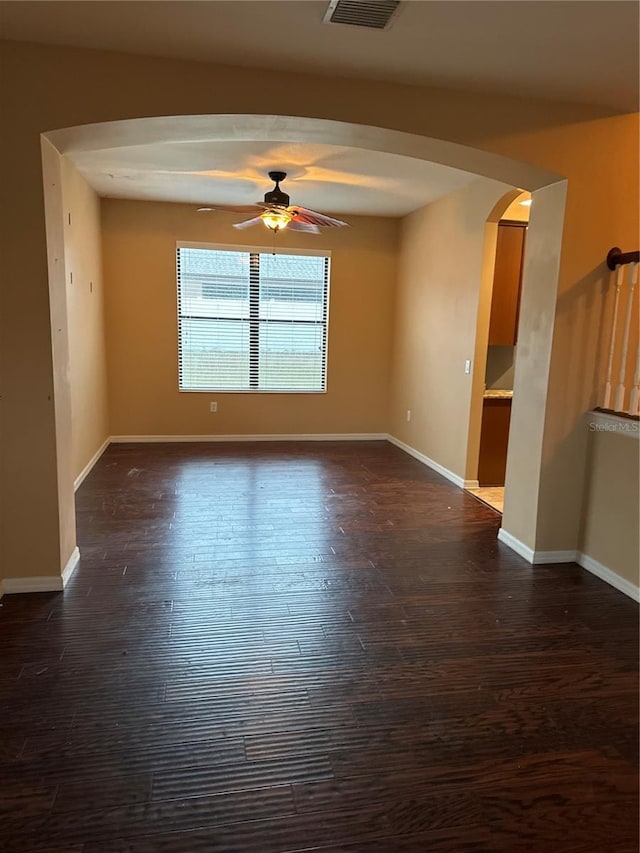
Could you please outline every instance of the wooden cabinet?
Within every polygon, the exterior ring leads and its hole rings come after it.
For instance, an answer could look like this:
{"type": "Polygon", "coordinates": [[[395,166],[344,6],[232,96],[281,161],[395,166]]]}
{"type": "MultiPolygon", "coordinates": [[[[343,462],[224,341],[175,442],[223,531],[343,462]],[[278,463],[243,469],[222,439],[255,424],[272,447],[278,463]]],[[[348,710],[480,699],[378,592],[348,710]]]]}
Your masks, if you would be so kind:
{"type": "Polygon", "coordinates": [[[481,430],[478,472],[478,481],[480,486],[504,486],[506,467],[509,429],[512,399],[484,399],[483,401],[483,410],[481,430]]]}
{"type": "Polygon", "coordinates": [[[512,345],[516,343],[523,255],[525,246],[527,223],[501,222],[498,226],[498,233],[489,330],[489,345],[512,345]]]}

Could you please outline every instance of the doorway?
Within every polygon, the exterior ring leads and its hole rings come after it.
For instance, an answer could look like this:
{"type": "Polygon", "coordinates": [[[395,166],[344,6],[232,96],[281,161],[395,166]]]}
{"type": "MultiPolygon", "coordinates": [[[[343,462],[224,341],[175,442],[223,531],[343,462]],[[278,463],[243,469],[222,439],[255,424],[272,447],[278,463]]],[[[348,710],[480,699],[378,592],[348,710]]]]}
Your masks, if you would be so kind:
{"type": "Polygon", "coordinates": [[[477,465],[477,483],[467,488],[473,495],[497,511],[503,513],[505,481],[512,405],[524,258],[531,200],[530,194],[522,192],[508,204],[499,219],[491,249],[494,253],[490,292],[486,295],[489,311],[483,390],[481,402],[480,429],[477,465]]]}
{"type": "MultiPolygon", "coordinates": [[[[47,220],[57,220],[54,227],[47,221],[50,312],[58,327],[53,346],[55,416],[65,427],[70,418],[70,393],[67,378],[68,360],[64,264],[56,264],[55,247],[61,220],[60,181],[56,179],[60,158],[72,150],[99,150],[102,131],[106,134],[111,147],[128,145],[134,138],[140,146],[146,140],[179,141],[183,139],[220,140],[237,139],[285,142],[293,138],[300,141],[312,141],[318,137],[371,150],[405,154],[413,158],[451,166],[495,179],[504,176],[506,184],[517,181],[534,189],[540,214],[532,231],[555,257],[559,252],[567,182],[559,176],[516,161],[502,161],[500,157],[456,144],[389,130],[309,118],[233,114],[218,116],[181,116],[115,121],[53,131],[42,136],[43,149],[52,155],[43,167],[47,220]],[[537,225],[549,222],[548,230],[537,225]]],[[[510,493],[515,494],[518,513],[512,525],[515,540],[532,538],[521,530],[535,530],[537,522],[537,494],[531,488],[531,434],[539,435],[544,427],[544,408],[538,399],[534,408],[525,394],[515,414],[527,423],[527,431],[517,431],[511,442],[510,493]]],[[[65,565],[67,552],[72,554],[64,573],[63,586],[77,562],[78,554],[75,544],[73,486],[73,471],[71,465],[70,429],[62,429],[57,432],[55,469],[58,475],[58,500],[55,507],[61,540],[61,563],[65,565]]],[[[527,277],[530,286],[540,282],[540,287],[527,287],[524,291],[537,294],[537,304],[528,306],[525,298],[522,314],[525,332],[531,333],[523,319],[531,316],[531,308],[539,309],[539,302],[549,309],[542,337],[536,332],[545,364],[550,353],[554,314],[551,309],[558,278],[536,268],[527,277]]],[[[541,375],[538,360],[521,359],[520,381],[531,384],[531,378],[540,377],[539,389],[546,393],[546,371],[541,375]]],[[[456,474],[461,486],[470,475],[466,473],[474,453],[468,444],[464,479],[456,474]]],[[[55,575],[49,588],[59,589],[60,578],[55,575]]],[[[476,372],[474,368],[472,397],[475,393],[476,372]]],[[[521,191],[511,190],[510,199],[521,191]]],[[[539,477],[537,467],[532,476],[539,477]]]]}

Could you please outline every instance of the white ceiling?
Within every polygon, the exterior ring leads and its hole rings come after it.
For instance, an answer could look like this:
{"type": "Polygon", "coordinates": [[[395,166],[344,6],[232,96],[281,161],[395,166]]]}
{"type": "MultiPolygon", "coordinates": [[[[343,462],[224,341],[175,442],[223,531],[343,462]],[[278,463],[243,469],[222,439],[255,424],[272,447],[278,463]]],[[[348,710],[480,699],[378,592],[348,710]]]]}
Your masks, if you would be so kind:
{"type": "Polygon", "coordinates": [[[66,154],[101,196],[205,204],[249,204],[261,201],[265,192],[273,187],[267,173],[275,169],[288,172],[283,187],[294,203],[321,211],[354,215],[401,216],[477,179],[474,174],[409,157],[336,145],[280,142],[163,142],[94,150],[74,150],[73,136],[67,136],[66,154]]]}
{"type": "Polygon", "coordinates": [[[618,110],[634,110],[638,103],[638,41],[639,5],[631,0],[445,0],[405,0],[389,31],[377,31],[321,23],[329,0],[235,0],[231,2],[148,1],[108,2],[59,2],[1,2],[0,32],[5,38],[269,68],[425,84],[468,90],[531,96],[602,105],[618,110]]]}

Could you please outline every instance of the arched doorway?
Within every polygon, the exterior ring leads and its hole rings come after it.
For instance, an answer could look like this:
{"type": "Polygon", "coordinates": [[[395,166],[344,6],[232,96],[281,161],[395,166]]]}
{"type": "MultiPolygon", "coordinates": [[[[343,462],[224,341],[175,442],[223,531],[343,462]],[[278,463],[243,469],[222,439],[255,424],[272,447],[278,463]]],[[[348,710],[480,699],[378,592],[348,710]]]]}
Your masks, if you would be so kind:
{"type": "MultiPolygon", "coordinates": [[[[183,140],[243,140],[314,141],[400,155],[452,167],[524,188],[536,195],[540,214],[532,224],[537,240],[551,256],[559,255],[566,183],[558,176],[527,164],[454,143],[388,129],[328,120],[281,116],[247,115],[215,115],[211,116],[180,116],[116,121],[57,130],[43,135],[43,169],[47,214],[50,308],[58,332],[53,343],[55,412],[60,428],[56,434],[62,583],[77,561],[74,531],[73,477],[69,465],[70,450],[67,426],[70,422],[70,397],[67,377],[68,347],[64,325],[64,267],[55,248],[61,239],[59,161],[61,156],[74,150],[88,150],[154,142],[179,142],[183,140]]],[[[518,404],[521,420],[534,432],[539,452],[531,455],[531,441],[526,435],[511,444],[510,454],[513,461],[510,493],[519,492],[518,513],[513,520],[513,538],[522,541],[534,541],[537,519],[537,487],[532,487],[539,479],[548,369],[552,336],[557,278],[549,278],[547,269],[533,264],[525,273],[526,286],[545,302],[544,346],[530,359],[523,359],[519,372],[524,383],[536,385],[543,400],[523,398],[518,404]]],[[[526,334],[535,324],[534,317],[524,300],[521,312],[526,334]]],[[[61,588],[59,577],[51,588],[61,588]]],[[[539,323],[535,332],[540,343],[539,323]]]]}
{"type": "Polygon", "coordinates": [[[522,283],[527,232],[532,201],[530,192],[515,190],[506,194],[496,203],[486,221],[483,271],[477,321],[474,384],[469,424],[469,438],[466,479],[468,490],[498,511],[503,513],[509,428],[512,408],[522,283]]]}

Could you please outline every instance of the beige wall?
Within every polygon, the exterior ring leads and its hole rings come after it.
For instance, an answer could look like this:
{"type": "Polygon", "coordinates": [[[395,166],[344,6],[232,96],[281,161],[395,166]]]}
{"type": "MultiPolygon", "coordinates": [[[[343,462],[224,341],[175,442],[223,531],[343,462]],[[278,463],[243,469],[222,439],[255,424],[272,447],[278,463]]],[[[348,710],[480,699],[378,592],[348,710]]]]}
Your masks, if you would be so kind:
{"type": "MultiPolygon", "coordinates": [[[[575,549],[581,510],[583,468],[578,465],[576,456],[569,474],[565,468],[564,475],[571,478],[569,483],[561,482],[560,469],[565,462],[568,449],[559,445],[553,447],[553,458],[545,458],[543,453],[550,417],[554,422],[562,415],[557,402],[553,412],[549,412],[548,401],[549,378],[552,367],[552,350],[556,333],[559,281],[565,213],[566,184],[558,183],[536,191],[531,211],[523,267],[513,391],[505,482],[505,497],[502,530],[533,551],[575,549]],[[566,549],[550,547],[553,539],[545,525],[553,525],[559,520],[548,518],[548,503],[542,505],[541,490],[550,481],[556,482],[556,487],[574,491],[568,496],[563,519],[560,523],[562,541],[569,543],[566,549]]],[[[588,345],[588,341],[578,340],[576,350],[588,345]]],[[[593,318],[594,325],[599,324],[599,318],[593,318]]],[[[585,408],[589,405],[584,401],[580,405],[585,408]]]]}
{"type": "MultiPolygon", "coordinates": [[[[2,355],[3,507],[2,562],[21,576],[49,574],[58,561],[55,544],[73,509],[72,483],[58,490],[58,479],[71,476],[64,449],[57,448],[54,406],[70,407],[69,390],[54,380],[47,263],[39,134],[53,129],[88,123],[152,116],[273,113],[386,127],[490,152],[484,174],[528,189],[533,186],[522,179],[521,161],[567,178],[569,188],[561,251],[530,263],[529,291],[546,290],[554,310],[544,306],[545,335],[553,334],[553,348],[541,358],[518,358],[519,379],[531,393],[521,402],[520,424],[536,424],[536,441],[511,441],[513,509],[507,508],[504,521],[523,542],[539,550],[576,547],[580,521],[586,442],[581,417],[594,400],[595,357],[592,344],[600,315],[585,311],[593,303],[584,295],[604,279],[603,259],[612,244],[633,249],[638,233],[638,116],[614,116],[602,109],[501,96],[271,72],[65,48],[3,42],[0,108],[7,131],[0,138],[2,163],[10,164],[3,178],[4,202],[0,211],[0,237],[3,262],[1,351],[2,355]]],[[[527,346],[536,344],[533,325],[527,346]]],[[[537,226],[532,212],[530,237],[537,226]]],[[[552,214],[562,200],[558,191],[552,214]]],[[[470,169],[475,152],[468,149],[470,169]]],[[[364,133],[375,144],[372,130],[364,133]]]]}
{"type": "MultiPolygon", "coordinates": [[[[485,262],[485,224],[497,201],[512,189],[507,185],[489,180],[478,180],[464,189],[444,197],[405,218],[402,222],[399,255],[399,271],[394,344],[394,357],[390,427],[391,434],[463,479],[467,470],[469,429],[474,373],[484,381],[485,364],[476,364],[476,338],[481,287],[485,262]],[[464,368],[467,359],[472,361],[472,372],[465,375],[464,368]],[[407,423],[407,410],[411,410],[411,420],[407,423]]],[[[486,358],[486,321],[484,349],[486,358]]]]}
{"type": "MultiPolygon", "coordinates": [[[[73,557],[76,545],[75,507],[71,461],[72,438],[70,396],[69,345],[64,238],[64,219],[62,189],[62,159],[58,152],[47,140],[43,138],[41,150],[46,238],[46,257],[48,272],[49,335],[47,339],[51,368],[51,390],[47,397],[47,415],[53,418],[54,466],[53,472],[43,465],[41,471],[42,489],[36,488],[37,480],[32,482],[32,494],[27,493],[27,503],[36,519],[44,498],[55,502],[57,517],[46,516],[48,521],[35,531],[22,527],[24,549],[37,552],[38,558],[31,566],[30,576],[38,578],[60,575],[73,557]],[[50,488],[55,490],[53,497],[47,493],[50,488]],[[32,541],[38,542],[35,548],[31,546],[32,541]]],[[[25,472],[31,473],[31,465],[38,462],[40,447],[24,442],[2,442],[2,449],[6,459],[13,460],[14,447],[20,451],[19,464],[25,472]]],[[[21,577],[20,564],[8,559],[0,559],[0,571],[3,581],[21,577]]],[[[32,418],[41,407],[42,402],[26,388],[20,388],[32,418]]],[[[30,262],[27,235],[20,235],[17,249],[22,251],[25,264],[30,262]]],[[[2,521],[11,525],[11,516],[7,511],[8,502],[3,502],[2,521]]],[[[24,422],[24,435],[38,423],[24,422]]],[[[17,316],[9,329],[21,328],[17,316]]],[[[17,392],[10,387],[14,400],[17,392]]],[[[8,536],[16,533],[9,527],[8,536]]],[[[25,497],[17,491],[18,500],[25,497]]],[[[3,368],[8,362],[3,359],[3,368]]]]}
{"type": "MultiPolygon", "coordinates": [[[[602,354],[594,343],[599,340],[602,326],[602,295],[610,285],[610,274],[603,261],[612,245],[638,249],[640,205],[638,199],[638,115],[614,119],[584,128],[588,143],[583,147],[576,143],[574,151],[562,152],[563,167],[569,175],[584,174],[584,180],[569,181],[563,230],[559,285],[555,308],[553,345],[549,363],[549,375],[538,509],[536,549],[557,550],[576,547],[581,515],[587,436],[581,415],[599,402],[598,368],[602,354]]],[[[527,264],[530,259],[536,219],[542,212],[537,193],[531,210],[523,298],[527,291],[527,264]]],[[[519,337],[515,393],[517,393],[518,371],[521,360],[521,346],[519,337]]]]}
{"type": "Polygon", "coordinates": [[[69,344],[69,369],[71,400],[71,468],[75,480],[109,436],[106,358],[104,327],[100,218],[100,199],[66,157],[61,160],[65,265],[69,344]]]}
{"type": "Polygon", "coordinates": [[[148,435],[386,433],[390,370],[391,326],[396,270],[397,219],[349,216],[350,228],[327,229],[320,235],[305,235],[286,231],[277,236],[278,247],[326,249],[332,252],[331,271],[327,390],[325,394],[190,393],[177,391],[176,269],[175,262],[176,241],[184,241],[269,247],[273,239],[263,226],[240,232],[232,227],[233,215],[197,213],[196,206],[106,199],[102,201],[111,427],[112,435],[148,435]],[[209,400],[218,401],[218,413],[209,413],[209,400]]]}
{"type": "MultiPolygon", "coordinates": [[[[580,551],[613,571],[621,577],[639,587],[639,530],[640,506],[638,484],[638,474],[640,466],[640,442],[636,437],[608,431],[595,431],[600,424],[596,424],[590,428],[589,439],[584,514],[579,547],[580,551]]],[[[637,429],[637,425],[630,422],[624,426],[637,429]]]]}

